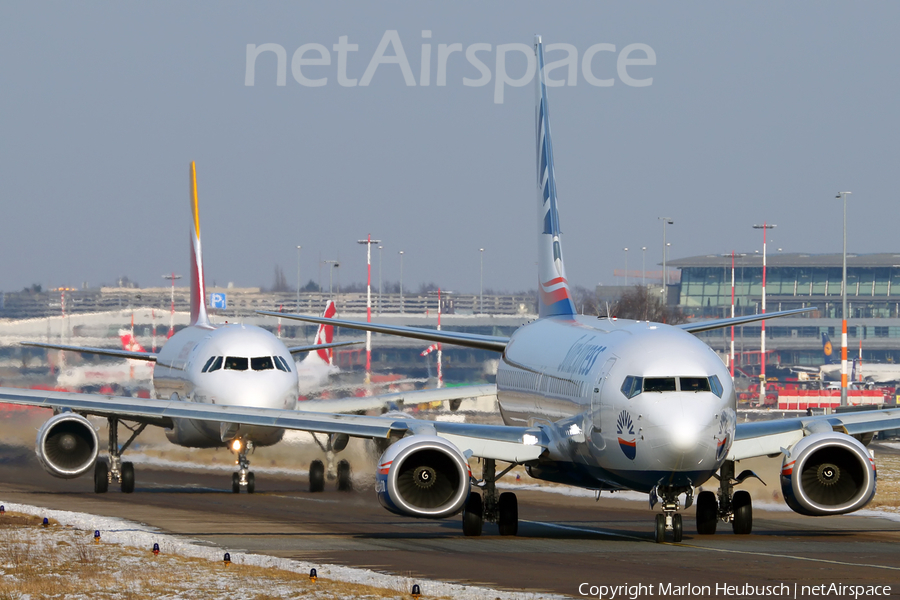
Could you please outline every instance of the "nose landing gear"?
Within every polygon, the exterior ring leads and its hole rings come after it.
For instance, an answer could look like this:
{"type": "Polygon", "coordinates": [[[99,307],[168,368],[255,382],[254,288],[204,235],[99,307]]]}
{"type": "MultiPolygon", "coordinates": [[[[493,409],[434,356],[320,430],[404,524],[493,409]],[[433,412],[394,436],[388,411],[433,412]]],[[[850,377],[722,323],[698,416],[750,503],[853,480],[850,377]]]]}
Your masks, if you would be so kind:
{"type": "Polygon", "coordinates": [[[653,508],[657,502],[662,502],[663,513],[656,515],[655,524],[655,542],[664,543],[667,531],[671,531],[673,536],[673,542],[680,543],[683,538],[683,522],[682,515],[677,512],[681,507],[678,498],[681,493],[686,494],[684,510],[693,504],[693,487],[665,487],[661,488],[657,486],[650,492],[650,507],[653,508]]]}
{"type": "Polygon", "coordinates": [[[231,442],[230,446],[231,450],[237,454],[236,464],[239,470],[232,475],[232,493],[239,493],[243,487],[247,492],[251,494],[255,492],[255,474],[250,470],[250,462],[247,456],[254,448],[252,441],[244,441],[240,439],[236,439],[231,442]]]}

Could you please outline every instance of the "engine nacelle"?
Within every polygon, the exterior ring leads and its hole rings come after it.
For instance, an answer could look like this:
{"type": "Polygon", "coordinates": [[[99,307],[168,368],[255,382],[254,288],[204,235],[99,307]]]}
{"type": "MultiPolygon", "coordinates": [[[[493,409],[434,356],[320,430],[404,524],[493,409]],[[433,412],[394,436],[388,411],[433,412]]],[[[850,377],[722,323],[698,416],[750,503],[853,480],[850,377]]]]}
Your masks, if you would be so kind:
{"type": "Polygon", "coordinates": [[[834,515],[852,512],[864,507],[876,493],[876,470],[874,461],[861,443],[850,435],[834,432],[822,432],[807,436],[792,447],[789,455],[784,458],[781,475],[782,493],[789,507],[796,512],[808,516],[834,515]]]}
{"type": "Polygon", "coordinates": [[[43,468],[53,476],[68,479],[82,475],[92,468],[97,458],[99,450],[99,442],[96,430],[86,418],[73,412],[63,412],[52,417],[45,422],[38,431],[36,443],[36,454],[43,468]]]}
{"type": "Polygon", "coordinates": [[[423,518],[444,518],[455,514],[461,510],[467,500],[470,489],[470,472],[467,460],[456,446],[446,440],[436,436],[416,435],[402,439],[390,446],[379,459],[376,475],[376,493],[381,504],[392,513],[423,518]]]}

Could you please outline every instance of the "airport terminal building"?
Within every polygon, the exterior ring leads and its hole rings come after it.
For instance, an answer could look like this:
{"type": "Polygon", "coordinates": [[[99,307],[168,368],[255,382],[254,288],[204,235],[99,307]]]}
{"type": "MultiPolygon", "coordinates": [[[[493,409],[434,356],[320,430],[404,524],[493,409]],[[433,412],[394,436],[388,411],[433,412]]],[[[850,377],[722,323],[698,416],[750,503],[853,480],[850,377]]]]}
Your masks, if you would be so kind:
{"type": "MultiPolygon", "coordinates": [[[[842,254],[771,253],[767,256],[766,279],[766,310],[772,311],[811,307],[817,308],[809,317],[772,320],[766,324],[767,348],[778,351],[781,362],[796,364],[821,364],[821,333],[827,333],[839,344],[842,312],[842,254]]],[[[849,346],[854,357],[858,355],[861,341],[864,361],[900,362],[900,254],[847,254],[848,320],[849,346]]],[[[733,277],[735,315],[755,314],[761,311],[763,269],[761,253],[735,255],[732,271],[732,255],[710,255],[671,260],[667,265],[680,271],[680,282],[669,284],[668,299],[693,319],[722,318],[731,315],[733,277]]],[[[744,326],[735,336],[745,351],[759,350],[760,326],[744,326]]],[[[711,345],[721,351],[723,339],[731,332],[713,331],[704,336],[711,345]]]]}

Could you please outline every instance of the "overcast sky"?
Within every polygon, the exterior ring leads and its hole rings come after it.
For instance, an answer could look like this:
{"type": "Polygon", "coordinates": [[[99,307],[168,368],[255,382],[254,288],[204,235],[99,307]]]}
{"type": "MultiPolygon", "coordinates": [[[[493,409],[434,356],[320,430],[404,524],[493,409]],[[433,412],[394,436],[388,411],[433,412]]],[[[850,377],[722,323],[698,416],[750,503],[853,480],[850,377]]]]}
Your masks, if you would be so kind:
{"type": "MultiPolygon", "coordinates": [[[[365,251],[355,242],[369,233],[383,241],[383,279],[399,279],[399,250],[404,250],[404,288],[432,281],[451,291],[478,292],[480,248],[484,248],[484,287],[514,291],[536,287],[536,213],[533,85],[498,87],[497,45],[532,43],[535,32],[548,44],[570,44],[578,51],[574,84],[549,90],[565,256],[570,282],[588,286],[616,283],[612,270],[628,267],[640,270],[644,245],[648,271],[662,260],[662,215],[676,220],[667,231],[671,258],[762,248],[752,223],[777,223],[770,246],[789,252],[840,252],[841,244],[840,190],[850,190],[849,249],[857,253],[898,251],[897,192],[900,3],[666,2],[286,2],[0,3],[0,254],[0,290],[14,291],[36,282],[48,286],[108,283],[125,274],[145,287],[164,284],[161,274],[188,270],[188,164],[197,160],[202,237],[208,284],[271,285],[276,264],[295,286],[299,243],[302,281],[318,278],[320,259],[339,259],[342,283],[365,280],[365,251]],[[247,85],[247,45],[278,44],[286,51],[285,82],[278,84],[276,52],[256,57],[254,85],[247,85]],[[365,79],[377,48],[395,32],[411,68],[382,63],[365,79]],[[620,55],[632,43],[651,48],[655,65],[626,65],[623,78],[617,61],[648,57],[643,49],[620,55]],[[446,58],[445,85],[437,85],[439,44],[461,46],[446,58]],[[329,65],[291,63],[321,57],[315,45],[294,56],[304,43],[324,46],[329,65]],[[421,85],[423,43],[430,46],[429,86],[421,85]],[[348,53],[334,50],[342,36],[359,49],[348,53]],[[596,43],[595,53],[586,76],[582,56],[596,43]],[[299,84],[295,74],[323,83],[317,87],[299,84]]],[[[514,80],[526,73],[526,56],[512,46],[506,52],[506,73],[514,80]]],[[[568,53],[558,49],[547,60],[562,60],[568,53]]],[[[565,81],[565,66],[552,75],[565,81]]]]}

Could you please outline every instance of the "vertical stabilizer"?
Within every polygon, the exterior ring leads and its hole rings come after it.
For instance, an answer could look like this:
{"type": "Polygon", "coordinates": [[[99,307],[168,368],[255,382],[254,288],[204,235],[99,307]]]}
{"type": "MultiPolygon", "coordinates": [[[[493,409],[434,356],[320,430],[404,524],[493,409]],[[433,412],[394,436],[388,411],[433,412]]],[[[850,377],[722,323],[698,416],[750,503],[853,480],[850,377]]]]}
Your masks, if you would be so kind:
{"type": "Polygon", "coordinates": [[[191,242],[191,261],[190,288],[191,302],[191,326],[209,327],[210,325],[207,314],[205,299],[205,283],[202,259],[196,173],[195,161],[192,161],[190,167],[190,199],[192,218],[190,238],[191,242]]]}
{"type": "Polygon", "coordinates": [[[830,339],[827,333],[823,332],[822,335],[823,352],[825,364],[833,364],[837,362],[834,358],[833,353],[833,347],[830,339]]]}
{"type": "MultiPolygon", "coordinates": [[[[333,325],[328,325],[320,324],[314,342],[315,345],[330,344],[333,340],[333,325]]],[[[333,366],[333,348],[321,348],[316,351],[320,358],[328,364],[333,366]]],[[[329,300],[323,315],[324,318],[330,319],[334,317],[336,313],[336,307],[333,300],[329,300]]]]}
{"type": "Polygon", "coordinates": [[[535,36],[535,51],[537,60],[536,93],[536,130],[538,215],[539,237],[538,241],[539,317],[574,315],[576,311],[565,273],[561,244],[561,233],[558,214],[556,185],[550,129],[543,52],[540,36],[535,36]]]}

